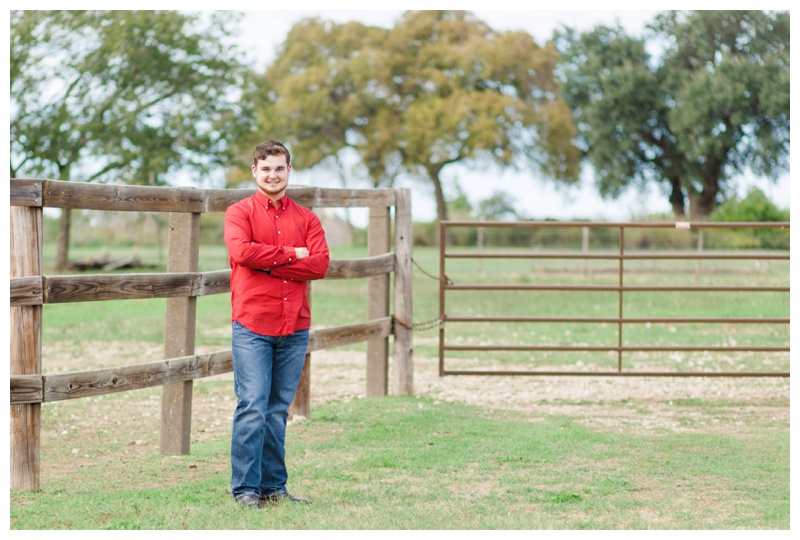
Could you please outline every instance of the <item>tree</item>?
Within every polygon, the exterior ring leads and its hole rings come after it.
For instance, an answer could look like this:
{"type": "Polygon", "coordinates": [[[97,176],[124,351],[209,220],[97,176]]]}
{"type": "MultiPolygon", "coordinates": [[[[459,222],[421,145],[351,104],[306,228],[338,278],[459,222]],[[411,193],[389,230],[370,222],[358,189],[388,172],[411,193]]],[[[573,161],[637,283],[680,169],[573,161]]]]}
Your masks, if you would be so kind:
{"type": "MultiPolygon", "coordinates": [[[[210,169],[224,164],[229,151],[228,140],[246,127],[249,114],[238,101],[238,90],[246,86],[247,71],[227,41],[234,18],[228,13],[216,13],[208,17],[169,11],[13,11],[11,15],[11,176],[42,175],[58,179],[157,185],[166,183],[169,173],[189,169],[199,178],[207,177],[210,169]]],[[[57,268],[64,269],[67,263],[70,211],[63,209],[59,231],[57,268]]]]}
{"type": "MultiPolygon", "coordinates": [[[[730,222],[790,222],[790,212],[788,208],[782,210],[758,188],[751,188],[744,198],[733,196],[719,205],[709,218],[711,221],[730,222]]],[[[788,231],[778,229],[756,228],[743,228],[715,231],[709,239],[710,246],[720,245],[724,247],[780,249],[789,250],[790,242],[788,231]]]]}
{"type": "Polygon", "coordinates": [[[492,161],[504,167],[527,163],[555,178],[574,183],[578,176],[578,152],[570,141],[575,133],[568,107],[559,95],[553,72],[559,57],[551,43],[541,48],[525,32],[496,32],[467,11],[423,11],[406,13],[392,29],[373,28],[357,23],[338,24],[312,19],[296,24],[264,78],[274,89],[275,104],[260,124],[282,132],[295,148],[309,155],[304,163],[310,165],[345,149],[355,150],[374,185],[389,185],[402,172],[428,180],[435,190],[439,220],[447,219],[447,206],[441,184],[441,171],[452,163],[492,161]]]}
{"type": "Polygon", "coordinates": [[[743,199],[734,196],[719,205],[712,216],[713,221],[730,222],[773,222],[790,221],[789,214],[789,209],[781,209],[758,188],[751,188],[743,199]]]}
{"type": "Polygon", "coordinates": [[[480,218],[489,221],[497,221],[518,219],[520,215],[514,207],[514,200],[512,196],[506,192],[496,191],[486,199],[480,201],[478,205],[478,214],[480,218]]]}
{"type": "MultiPolygon", "coordinates": [[[[391,186],[400,169],[397,161],[390,158],[392,128],[397,122],[383,97],[374,91],[384,53],[380,45],[386,38],[387,30],[354,22],[339,24],[317,18],[309,18],[300,21],[293,26],[281,46],[277,58],[268,68],[256,88],[243,99],[257,104],[257,129],[238,146],[243,157],[268,133],[279,133],[292,150],[293,163],[299,168],[310,168],[320,165],[333,167],[339,173],[346,152],[356,153],[373,186],[391,186]]],[[[234,184],[249,177],[249,167],[243,174],[231,173],[230,180],[234,184]]]]}
{"type": "Polygon", "coordinates": [[[614,198],[625,189],[659,181],[668,196],[675,215],[685,216],[688,210],[694,218],[706,218],[726,195],[731,178],[747,170],[775,179],[788,169],[789,135],[789,18],[788,12],[730,11],[671,12],[660,13],[650,27],[650,40],[628,36],[621,27],[600,26],[579,35],[569,27],[555,33],[554,39],[563,57],[561,72],[562,90],[578,125],[578,140],[585,160],[593,166],[601,195],[614,198]],[[648,53],[648,43],[665,47],[657,58],[648,53]]]}

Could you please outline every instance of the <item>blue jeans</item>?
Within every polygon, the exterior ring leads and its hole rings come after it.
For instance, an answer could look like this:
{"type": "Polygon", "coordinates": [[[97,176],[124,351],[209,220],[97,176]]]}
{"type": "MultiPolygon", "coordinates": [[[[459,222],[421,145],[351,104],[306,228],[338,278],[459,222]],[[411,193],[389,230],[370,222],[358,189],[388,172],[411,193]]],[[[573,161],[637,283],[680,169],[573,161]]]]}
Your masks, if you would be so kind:
{"type": "Polygon", "coordinates": [[[231,448],[232,482],[231,489],[234,497],[247,493],[264,496],[285,491],[288,477],[285,462],[285,433],[289,407],[292,402],[299,383],[309,340],[309,329],[301,330],[286,336],[267,336],[256,334],[237,322],[233,322],[232,333],[232,355],[234,371],[234,387],[237,400],[237,406],[234,415],[231,448]]]}

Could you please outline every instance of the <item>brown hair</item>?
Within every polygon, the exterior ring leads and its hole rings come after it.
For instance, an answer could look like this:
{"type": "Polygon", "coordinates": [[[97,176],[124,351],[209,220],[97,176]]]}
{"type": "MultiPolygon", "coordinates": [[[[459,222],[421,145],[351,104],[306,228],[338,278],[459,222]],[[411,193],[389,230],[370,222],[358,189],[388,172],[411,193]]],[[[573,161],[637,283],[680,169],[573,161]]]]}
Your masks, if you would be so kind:
{"type": "Polygon", "coordinates": [[[257,165],[258,161],[265,159],[270,155],[286,155],[286,161],[288,166],[291,162],[290,152],[281,142],[273,140],[269,140],[258,145],[254,152],[254,165],[257,165]]]}

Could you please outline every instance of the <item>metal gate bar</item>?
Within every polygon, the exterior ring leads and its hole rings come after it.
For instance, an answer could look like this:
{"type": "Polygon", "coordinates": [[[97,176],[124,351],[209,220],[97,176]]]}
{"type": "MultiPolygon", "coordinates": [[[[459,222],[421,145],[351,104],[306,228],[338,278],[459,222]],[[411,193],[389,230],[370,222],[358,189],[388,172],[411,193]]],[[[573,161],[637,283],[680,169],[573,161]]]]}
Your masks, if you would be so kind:
{"type": "Polygon", "coordinates": [[[623,326],[627,324],[668,323],[790,324],[790,318],[776,317],[765,318],[721,317],[643,317],[625,318],[623,312],[624,293],[632,292],[790,292],[789,286],[690,286],[686,285],[646,286],[624,284],[624,260],[790,260],[789,254],[771,253],[655,253],[651,254],[625,253],[625,230],[634,228],[711,229],[789,229],[789,222],[761,223],[738,222],[734,223],[677,222],[630,223],[584,222],[508,222],[442,221],[439,228],[440,248],[440,280],[439,293],[440,315],[439,352],[439,375],[501,375],[662,376],[789,377],[789,372],[719,371],[715,372],[641,371],[624,371],[622,367],[622,352],[790,352],[790,347],[768,346],[624,346],[623,341],[623,326]],[[569,291],[618,292],[618,317],[542,317],[520,316],[448,316],[445,307],[445,292],[450,291],[569,291]],[[619,260],[618,285],[466,284],[452,284],[446,278],[446,261],[452,259],[556,259],[619,260]],[[530,253],[508,252],[480,253],[446,252],[447,227],[564,228],[588,228],[619,229],[619,253],[530,253]],[[604,323],[617,325],[618,346],[450,345],[445,344],[445,327],[448,322],[471,323],[532,323],[547,322],[570,323],[604,323]],[[617,369],[613,371],[574,371],[552,370],[528,371],[446,370],[444,363],[446,351],[524,351],[617,352],[617,369]]]}

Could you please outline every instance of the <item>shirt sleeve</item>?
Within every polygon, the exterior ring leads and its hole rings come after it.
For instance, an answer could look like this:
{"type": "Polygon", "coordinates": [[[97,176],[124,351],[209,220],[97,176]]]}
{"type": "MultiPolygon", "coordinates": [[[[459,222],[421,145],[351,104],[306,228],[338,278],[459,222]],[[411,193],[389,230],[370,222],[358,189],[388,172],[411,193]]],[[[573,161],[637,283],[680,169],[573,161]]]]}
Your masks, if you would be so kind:
{"type": "Polygon", "coordinates": [[[318,216],[310,212],[306,234],[306,246],[310,255],[302,259],[295,260],[290,264],[271,268],[272,276],[299,281],[305,281],[322,279],[327,275],[330,259],[329,249],[325,238],[325,234],[318,216]]]}
{"type": "Polygon", "coordinates": [[[257,243],[253,241],[252,223],[246,211],[239,205],[233,205],[225,212],[224,239],[229,255],[233,261],[244,267],[258,269],[274,268],[279,265],[285,265],[295,260],[295,250],[290,247],[257,243]]]}

